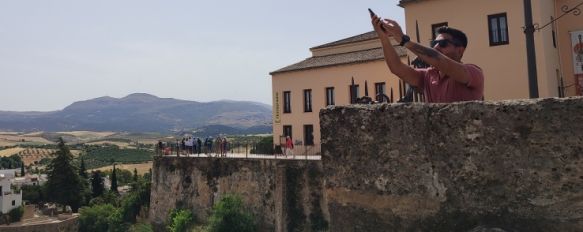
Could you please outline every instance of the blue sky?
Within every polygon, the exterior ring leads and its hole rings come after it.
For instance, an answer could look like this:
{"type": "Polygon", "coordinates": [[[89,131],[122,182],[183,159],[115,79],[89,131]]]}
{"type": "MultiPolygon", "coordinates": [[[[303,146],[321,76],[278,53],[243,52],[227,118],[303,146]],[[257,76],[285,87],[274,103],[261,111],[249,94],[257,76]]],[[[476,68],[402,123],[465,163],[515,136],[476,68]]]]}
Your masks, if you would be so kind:
{"type": "Polygon", "coordinates": [[[271,0],[225,1],[200,1],[102,0],[98,1],[56,0],[45,1],[19,0],[18,1],[0,1],[0,111],[44,111],[59,110],[73,102],[104,96],[121,97],[137,92],[143,92],[165,97],[206,102],[223,99],[256,101],[271,104],[271,81],[269,72],[302,60],[310,56],[309,48],[372,30],[367,11],[369,7],[382,16],[395,19],[403,25],[405,13],[396,0],[362,0],[358,1],[306,0],[285,1],[271,0]]]}

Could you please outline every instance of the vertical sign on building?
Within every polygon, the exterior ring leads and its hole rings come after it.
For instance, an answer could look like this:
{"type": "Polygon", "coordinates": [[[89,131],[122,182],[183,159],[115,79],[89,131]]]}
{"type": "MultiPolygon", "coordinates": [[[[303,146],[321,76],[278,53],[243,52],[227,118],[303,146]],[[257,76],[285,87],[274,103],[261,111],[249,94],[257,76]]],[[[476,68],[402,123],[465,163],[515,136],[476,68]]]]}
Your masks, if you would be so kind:
{"type": "Polygon", "coordinates": [[[574,31],[576,32],[571,32],[572,44],[573,59],[574,65],[574,74],[576,82],[576,87],[577,95],[582,95],[583,85],[583,31],[574,31]]]}
{"type": "Polygon", "coordinates": [[[278,92],[275,92],[274,101],[274,106],[275,110],[274,117],[274,121],[277,125],[278,124],[281,122],[280,117],[280,111],[279,96],[278,92]]]}

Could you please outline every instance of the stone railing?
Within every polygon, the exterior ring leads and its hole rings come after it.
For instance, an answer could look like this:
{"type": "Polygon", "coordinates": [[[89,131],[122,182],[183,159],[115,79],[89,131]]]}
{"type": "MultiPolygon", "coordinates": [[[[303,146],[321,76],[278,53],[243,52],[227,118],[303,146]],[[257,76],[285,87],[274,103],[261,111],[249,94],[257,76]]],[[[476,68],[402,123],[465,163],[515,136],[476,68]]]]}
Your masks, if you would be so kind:
{"type": "Polygon", "coordinates": [[[330,231],[491,231],[583,231],[583,98],[570,98],[495,102],[473,102],[450,104],[389,104],[335,107],[320,111],[322,141],[322,158],[330,231]]]}

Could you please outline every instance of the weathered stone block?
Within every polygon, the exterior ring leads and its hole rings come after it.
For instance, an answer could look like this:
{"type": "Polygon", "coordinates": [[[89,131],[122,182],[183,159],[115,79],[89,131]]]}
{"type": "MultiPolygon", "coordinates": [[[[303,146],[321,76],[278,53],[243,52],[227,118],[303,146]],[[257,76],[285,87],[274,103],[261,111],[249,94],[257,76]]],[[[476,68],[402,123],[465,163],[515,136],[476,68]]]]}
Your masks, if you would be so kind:
{"type": "Polygon", "coordinates": [[[583,131],[583,98],[568,98],[495,102],[471,102],[451,104],[388,104],[333,107],[320,112],[325,189],[330,215],[330,231],[488,231],[485,229],[513,231],[583,231],[583,131]]]}

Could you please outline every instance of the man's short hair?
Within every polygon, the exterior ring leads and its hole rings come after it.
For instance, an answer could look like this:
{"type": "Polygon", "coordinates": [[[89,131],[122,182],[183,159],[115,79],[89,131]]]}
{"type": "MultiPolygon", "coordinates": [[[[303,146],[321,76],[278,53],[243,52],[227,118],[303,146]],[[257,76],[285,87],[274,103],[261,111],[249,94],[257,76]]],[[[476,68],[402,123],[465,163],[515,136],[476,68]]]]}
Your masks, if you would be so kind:
{"type": "Polygon", "coordinates": [[[457,42],[461,43],[461,47],[462,45],[465,49],[467,47],[468,41],[467,37],[465,33],[457,29],[446,26],[444,26],[439,28],[438,27],[437,33],[440,34],[447,34],[451,36],[457,42]]]}

